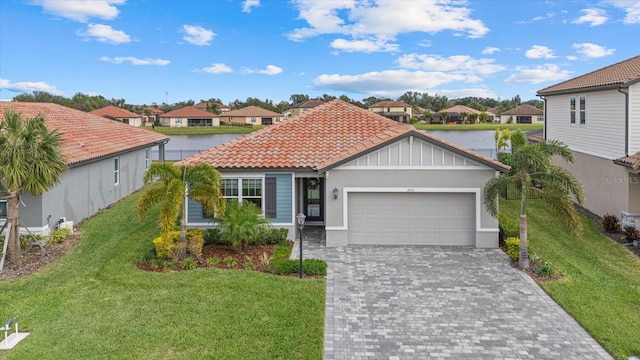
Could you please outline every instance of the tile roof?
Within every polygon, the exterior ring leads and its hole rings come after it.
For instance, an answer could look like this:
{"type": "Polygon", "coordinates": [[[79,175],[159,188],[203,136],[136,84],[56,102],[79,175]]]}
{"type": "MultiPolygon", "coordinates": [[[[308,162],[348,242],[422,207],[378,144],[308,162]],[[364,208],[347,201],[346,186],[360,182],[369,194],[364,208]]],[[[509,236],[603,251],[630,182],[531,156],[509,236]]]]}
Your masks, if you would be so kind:
{"type": "Polygon", "coordinates": [[[163,113],[164,112],[160,109],[156,107],[150,106],[146,107],[143,109],[146,110],[152,113],[153,114],[158,115],[163,113]]]}
{"type": "Polygon", "coordinates": [[[380,101],[369,106],[369,108],[388,107],[410,107],[412,106],[403,102],[397,101],[387,100],[383,100],[385,101],[380,101]]]}
{"type": "Polygon", "coordinates": [[[277,124],[245,135],[184,160],[185,164],[207,163],[218,169],[304,169],[325,170],[363,152],[396,140],[403,136],[413,135],[422,137],[440,145],[465,154],[477,161],[502,169],[509,169],[503,164],[423,132],[417,132],[413,126],[396,122],[369,111],[336,99],[277,124]]]}
{"type": "Polygon", "coordinates": [[[268,110],[255,106],[248,106],[243,108],[226,112],[221,116],[228,117],[232,117],[236,116],[243,117],[250,117],[248,116],[257,117],[281,117],[284,115],[268,110]]]}
{"type": "MultiPolygon", "coordinates": [[[[208,104],[208,102],[203,101],[199,103],[194,106],[196,107],[203,110],[207,108],[208,104]]],[[[221,110],[226,109],[230,109],[230,107],[226,105],[218,103],[216,103],[219,109],[221,110]]]]}
{"type": "Polygon", "coordinates": [[[502,112],[501,115],[542,115],[544,114],[543,110],[537,108],[531,105],[527,104],[523,104],[513,109],[502,112]]]}
{"type": "Polygon", "coordinates": [[[138,118],[142,117],[141,115],[112,105],[109,105],[102,108],[89,112],[91,114],[104,117],[113,118],[138,118]]]}
{"type": "Polygon", "coordinates": [[[307,109],[311,108],[324,104],[324,101],[317,99],[311,99],[313,100],[309,100],[297,106],[294,106],[294,108],[303,108],[307,109]]]}
{"type": "Polygon", "coordinates": [[[194,106],[187,106],[182,108],[181,108],[159,115],[159,117],[164,118],[178,118],[182,117],[199,118],[217,118],[221,116],[198,108],[194,106]]]}
{"type": "Polygon", "coordinates": [[[468,114],[479,114],[482,112],[475,109],[462,105],[457,105],[444,109],[438,112],[456,113],[460,113],[465,112],[468,114]]]}
{"type": "Polygon", "coordinates": [[[639,154],[635,154],[633,155],[627,156],[616,159],[613,160],[614,163],[620,165],[633,168],[636,163],[640,160],[640,156],[639,154]]]}
{"type": "Polygon", "coordinates": [[[45,116],[47,129],[56,129],[61,132],[63,141],[62,150],[68,164],[70,165],[126,151],[131,149],[165,143],[169,140],[167,136],[135,127],[78,110],[51,103],[17,102],[0,101],[0,122],[6,110],[12,109],[26,117],[34,117],[41,113],[45,116]]]}
{"type": "Polygon", "coordinates": [[[548,95],[559,94],[573,91],[594,89],[605,87],[611,87],[628,86],[636,82],[640,81],[640,55],[591,72],[545,88],[537,92],[538,95],[548,95]]]}

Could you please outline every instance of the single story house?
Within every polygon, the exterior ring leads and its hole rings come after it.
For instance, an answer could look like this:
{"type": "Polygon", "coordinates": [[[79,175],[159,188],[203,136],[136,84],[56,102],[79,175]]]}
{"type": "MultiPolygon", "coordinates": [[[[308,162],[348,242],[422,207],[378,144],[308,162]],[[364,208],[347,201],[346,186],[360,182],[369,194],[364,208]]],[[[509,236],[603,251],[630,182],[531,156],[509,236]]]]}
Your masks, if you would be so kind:
{"type": "MultiPolygon", "coordinates": [[[[494,248],[498,246],[498,222],[484,210],[482,190],[488,180],[509,169],[506,165],[416,129],[411,125],[400,123],[340,100],[336,99],[270,127],[251,133],[183,160],[183,164],[208,163],[222,173],[223,194],[228,201],[251,201],[261,208],[273,226],[287,228],[291,237],[295,232],[295,218],[298,213],[306,214],[306,224],[324,226],[327,246],[342,246],[353,244],[465,245],[481,248],[494,248]]],[[[193,227],[215,226],[211,219],[205,216],[199,203],[189,200],[187,208],[187,225],[193,227]]]]}
{"type": "Polygon", "coordinates": [[[91,114],[104,117],[112,120],[119,121],[125,124],[128,124],[132,126],[139,127],[142,125],[142,115],[111,105],[92,111],[89,113],[91,114]]]}
{"type": "Polygon", "coordinates": [[[158,117],[162,126],[175,127],[182,127],[189,126],[187,127],[202,126],[220,126],[220,116],[216,114],[200,109],[194,106],[187,106],[159,115],[158,117]]]}
{"type": "Polygon", "coordinates": [[[454,106],[444,109],[433,115],[433,117],[439,119],[439,122],[444,123],[464,123],[468,116],[473,114],[479,116],[482,112],[478,110],[462,105],[454,105],[454,106]],[[445,112],[447,116],[443,116],[445,112]],[[462,118],[464,114],[465,119],[462,118]]]}
{"type": "Polygon", "coordinates": [[[408,123],[410,118],[414,116],[413,113],[413,107],[410,105],[400,101],[384,100],[385,101],[380,101],[369,106],[368,110],[372,112],[383,116],[395,121],[403,123],[408,123]]]}
{"type": "Polygon", "coordinates": [[[221,113],[230,111],[232,109],[228,106],[220,103],[211,103],[204,101],[201,102],[195,105],[196,108],[207,111],[210,106],[216,105],[218,109],[221,113]]]}
{"type": "Polygon", "coordinates": [[[571,150],[574,156],[574,163],[558,160],[556,163],[574,174],[582,183],[586,196],[585,207],[599,216],[612,214],[622,218],[623,225],[640,226],[640,175],[633,170],[640,147],[640,56],[631,58],[548,87],[540,90],[536,93],[544,99],[544,138],[550,140],[559,140],[566,144],[571,150]]]}
{"type": "Polygon", "coordinates": [[[293,116],[309,110],[324,103],[324,101],[317,99],[311,99],[299,105],[298,105],[291,107],[289,116],[293,116]]]}
{"type": "Polygon", "coordinates": [[[144,108],[142,112],[142,116],[143,124],[146,126],[151,126],[156,123],[157,120],[158,122],[158,116],[164,113],[162,110],[156,107],[152,106],[149,106],[144,108]]]}
{"type": "Polygon", "coordinates": [[[284,117],[284,115],[255,106],[248,106],[243,108],[223,113],[220,118],[222,123],[229,125],[270,125],[279,123],[284,117]]]}
{"type": "MultiPolygon", "coordinates": [[[[0,101],[0,122],[7,110],[14,110],[26,117],[34,117],[41,113],[45,116],[47,129],[56,129],[62,133],[62,151],[69,167],[59,183],[42,195],[35,197],[28,194],[21,194],[20,216],[22,221],[33,233],[47,234],[57,226],[60,220],[70,221],[75,223],[93,215],[129,195],[143,186],[142,178],[151,161],[151,149],[158,147],[160,158],[164,159],[164,145],[170,140],[167,136],[143,129],[136,128],[98,116],[52,103],[18,102],[0,101]]],[[[0,225],[6,221],[6,217],[0,220],[0,225]]]]}
{"type": "Polygon", "coordinates": [[[543,110],[537,108],[531,105],[527,104],[523,104],[513,109],[507,110],[501,113],[500,114],[500,123],[512,123],[523,124],[542,123],[544,120],[544,114],[543,110]]]}

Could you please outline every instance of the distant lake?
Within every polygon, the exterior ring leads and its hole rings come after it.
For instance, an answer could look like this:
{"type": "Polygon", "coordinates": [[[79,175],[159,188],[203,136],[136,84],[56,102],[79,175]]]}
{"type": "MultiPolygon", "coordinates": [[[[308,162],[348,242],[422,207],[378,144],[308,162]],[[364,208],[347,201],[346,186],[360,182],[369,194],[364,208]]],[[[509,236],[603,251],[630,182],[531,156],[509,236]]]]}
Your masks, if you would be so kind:
{"type": "MultiPolygon", "coordinates": [[[[180,160],[242,136],[242,134],[209,134],[207,135],[171,135],[170,140],[165,146],[165,160],[180,160]]],[[[495,158],[495,150],[494,131],[440,131],[427,131],[428,133],[469,149],[491,158],[495,158]]],[[[153,151],[153,160],[157,159],[157,150],[153,151]]]]}

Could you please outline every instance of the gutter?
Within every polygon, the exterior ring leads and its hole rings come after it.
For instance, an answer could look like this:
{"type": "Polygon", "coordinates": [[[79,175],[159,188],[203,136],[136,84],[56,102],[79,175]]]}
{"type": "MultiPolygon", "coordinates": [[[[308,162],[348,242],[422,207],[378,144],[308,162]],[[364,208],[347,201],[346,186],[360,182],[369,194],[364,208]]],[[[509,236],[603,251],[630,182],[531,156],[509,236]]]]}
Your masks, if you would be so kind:
{"type": "Polygon", "coordinates": [[[623,86],[617,88],[617,91],[625,95],[625,155],[629,157],[629,95],[628,88],[626,87],[621,87],[623,86]]]}
{"type": "Polygon", "coordinates": [[[537,96],[543,100],[544,106],[544,112],[543,117],[544,115],[543,128],[543,140],[546,140],[547,138],[547,100],[544,95],[536,94],[536,96],[537,96]]]}

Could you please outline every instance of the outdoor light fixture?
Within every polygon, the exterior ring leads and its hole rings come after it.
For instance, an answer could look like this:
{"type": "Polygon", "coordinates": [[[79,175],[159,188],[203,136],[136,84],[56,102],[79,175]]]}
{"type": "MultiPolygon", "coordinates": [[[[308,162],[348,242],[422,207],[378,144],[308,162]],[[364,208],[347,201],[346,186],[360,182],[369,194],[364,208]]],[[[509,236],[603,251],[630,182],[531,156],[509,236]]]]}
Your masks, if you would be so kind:
{"type": "Polygon", "coordinates": [[[303,278],[303,257],[302,246],[303,232],[305,220],[306,216],[302,213],[299,213],[296,217],[297,227],[300,235],[300,242],[299,247],[300,251],[299,258],[299,278],[303,278]]]}
{"type": "Polygon", "coordinates": [[[339,191],[337,187],[333,189],[333,193],[334,199],[337,199],[338,197],[339,191]]]}

